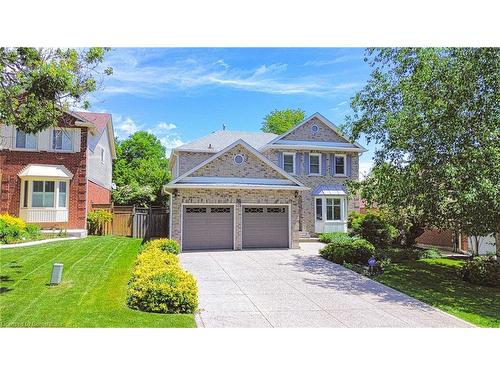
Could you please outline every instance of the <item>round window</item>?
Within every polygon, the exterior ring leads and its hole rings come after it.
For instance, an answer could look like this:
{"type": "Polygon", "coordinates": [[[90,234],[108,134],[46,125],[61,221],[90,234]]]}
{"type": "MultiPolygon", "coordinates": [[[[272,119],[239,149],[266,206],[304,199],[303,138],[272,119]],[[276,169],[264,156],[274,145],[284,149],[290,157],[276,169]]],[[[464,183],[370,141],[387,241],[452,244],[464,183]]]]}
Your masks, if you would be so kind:
{"type": "Polygon", "coordinates": [[[319,130],[319,128],[317,124],[313,124],[311,128],[312,133],[317,133],[319,130]]]}
{"type": "Polygon", "coordinates": [[[238,154],[234,156],[234,163],[237,165],[241,165],[244,161],[244,156],[242,154],[238,154]]]}

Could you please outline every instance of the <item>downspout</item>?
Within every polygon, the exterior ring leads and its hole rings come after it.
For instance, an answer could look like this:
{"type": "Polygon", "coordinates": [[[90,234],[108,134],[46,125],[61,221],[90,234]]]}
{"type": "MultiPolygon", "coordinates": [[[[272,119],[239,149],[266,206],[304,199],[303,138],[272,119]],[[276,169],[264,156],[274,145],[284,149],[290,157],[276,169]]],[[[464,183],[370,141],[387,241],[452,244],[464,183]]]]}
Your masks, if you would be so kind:
{"type": "Polygon", "coordinates": [[[170,239],[173,237],[171,236],[172,230],[172,200],[173,196],[171,192],[165,191],[165,192],[169,197],[169,206],[168,204],[169,210],[169,223],[168,238],[170,239]]]}

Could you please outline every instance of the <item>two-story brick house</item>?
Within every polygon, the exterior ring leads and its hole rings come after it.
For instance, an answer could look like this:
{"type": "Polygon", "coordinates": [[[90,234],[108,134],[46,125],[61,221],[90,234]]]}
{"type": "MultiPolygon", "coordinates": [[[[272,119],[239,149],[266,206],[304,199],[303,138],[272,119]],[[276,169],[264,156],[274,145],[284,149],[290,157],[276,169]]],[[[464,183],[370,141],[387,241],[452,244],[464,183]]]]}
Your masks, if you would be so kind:
{"type": "Polygon", "coordinates": [[[308,236],[314,233],[347,231],[347,216],[349,211],[359,209],[356,200],[348,199],[346,180],[359,178],[359,155],[366,150],[357,143],[352,143],[326,118],[316,113],[281,136],[259,132],[219,131],[174,149],[170,159],[170,168],[174,178],[164,189],[171,197],[171,237],[179,241],[183,249],[297,248],[300,236],[308,236]]]}
{"type": "Polygon", "coordinates": [[[87,211],[93,203],[109,203],[111,198],[112,172],[112,160],[116,157],[111,114],[83,112],[66,112],[61,118],[57,127],[44,130],[36,134],[28,134],[13,126],[0,124],[0,212],[18,216],[30,223],[35,223],[46,229],[68,229],[79,235],[85,235],[87,211]]]}

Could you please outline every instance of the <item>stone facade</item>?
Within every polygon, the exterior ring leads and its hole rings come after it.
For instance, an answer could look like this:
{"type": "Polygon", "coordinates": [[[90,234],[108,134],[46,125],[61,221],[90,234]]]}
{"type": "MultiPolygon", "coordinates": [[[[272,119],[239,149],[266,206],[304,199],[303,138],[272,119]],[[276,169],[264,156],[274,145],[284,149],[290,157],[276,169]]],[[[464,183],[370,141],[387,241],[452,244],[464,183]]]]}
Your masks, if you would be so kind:
{"type": "Polygon", "coordinates": [[[196,171],[190,176],[197,177],[203,176],[220,177],[236,177],[259,178],[276,178],[283,179],[283,175],[275,170],[251,153],[245,147],[238,145],[196,171]],[[238,165],[234,162],[234,157],[239,154],[244,156],[245,160],[242,164],[238,165]]]}
{"type": "Polygon", "coordinates": [[[177,162],[179,166],[178,169],[178,173],[179,173],[177,177],[187,172],[211,157],[214,156],[214,153],[200,152],[193,152],[177,151],[178,156],[177,157],[177,162]]]}
{"type": "MultiPolygon", "coordinates": [[[[359,157],[357,153],[344,153],[351,156],[351,176],[340,177],[330,174],[330,167],[332,162],[331,153],[326,153],[326,176],[313,176],[304,174],[304,151],[298,151],[300,154],[300,167],[296,172],[295,178],[303,184],[312,190],[300,191],[301,201],[300,230],[311,233],[315,233],[315,215],[314,198],[312,195],[313,190],[320,185],[328,185],[339,184],[346,185],[347,180],[358,180],[359,176],[359,157]]],[[[278,163],[278,153],[283,152],[290,152],[290,150],[273,150],[265,151],[264,155],[277,165],[278,163]]],[[[348,199],[348,210],[359,210],[359,199],[348,199]]],[[[315,151],[315,153],[323,154],[324,153],[315,151]]]]}
{"type": "Polygon", "coordinates": [[[255,190],[233,189],[229,190],[215,189],[178,189],[173,192],[172,211],[172,224],[171,237],[182,244],[181,220],[182,204],[218,204],[222,203],[235,204],[235,248],[238,250],[242,248],[242,206],[246,204],[290,204],[291,232],[291,244],[292,248],[299,248],[299,196],[296,191],[280,190],[255,190]]]}
{"type": "Polygon", "coordinates": [[[348,143],[348,141],[339,135],[335,132],[328,126],[322,122],[318,120],[313,118],[301,126],[297,128],[283,138],[283,140],[308,141],[333,142],[337,142],[348,143]],[[316,124],[320,130],[317,132],[312,132],[311,127],[316,124]]]}

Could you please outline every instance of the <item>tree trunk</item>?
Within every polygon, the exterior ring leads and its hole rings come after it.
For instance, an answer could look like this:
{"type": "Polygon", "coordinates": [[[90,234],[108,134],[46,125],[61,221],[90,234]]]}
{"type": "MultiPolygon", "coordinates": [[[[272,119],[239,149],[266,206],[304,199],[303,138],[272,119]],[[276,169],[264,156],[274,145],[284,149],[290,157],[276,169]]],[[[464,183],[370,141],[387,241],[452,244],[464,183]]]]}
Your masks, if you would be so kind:
{"type": "Polygon", "coordinates": [[[497,262],[500,263],[500,228],[498,228],[496,234],[495,233],[496,250],[496,254],[497,262]]]}

